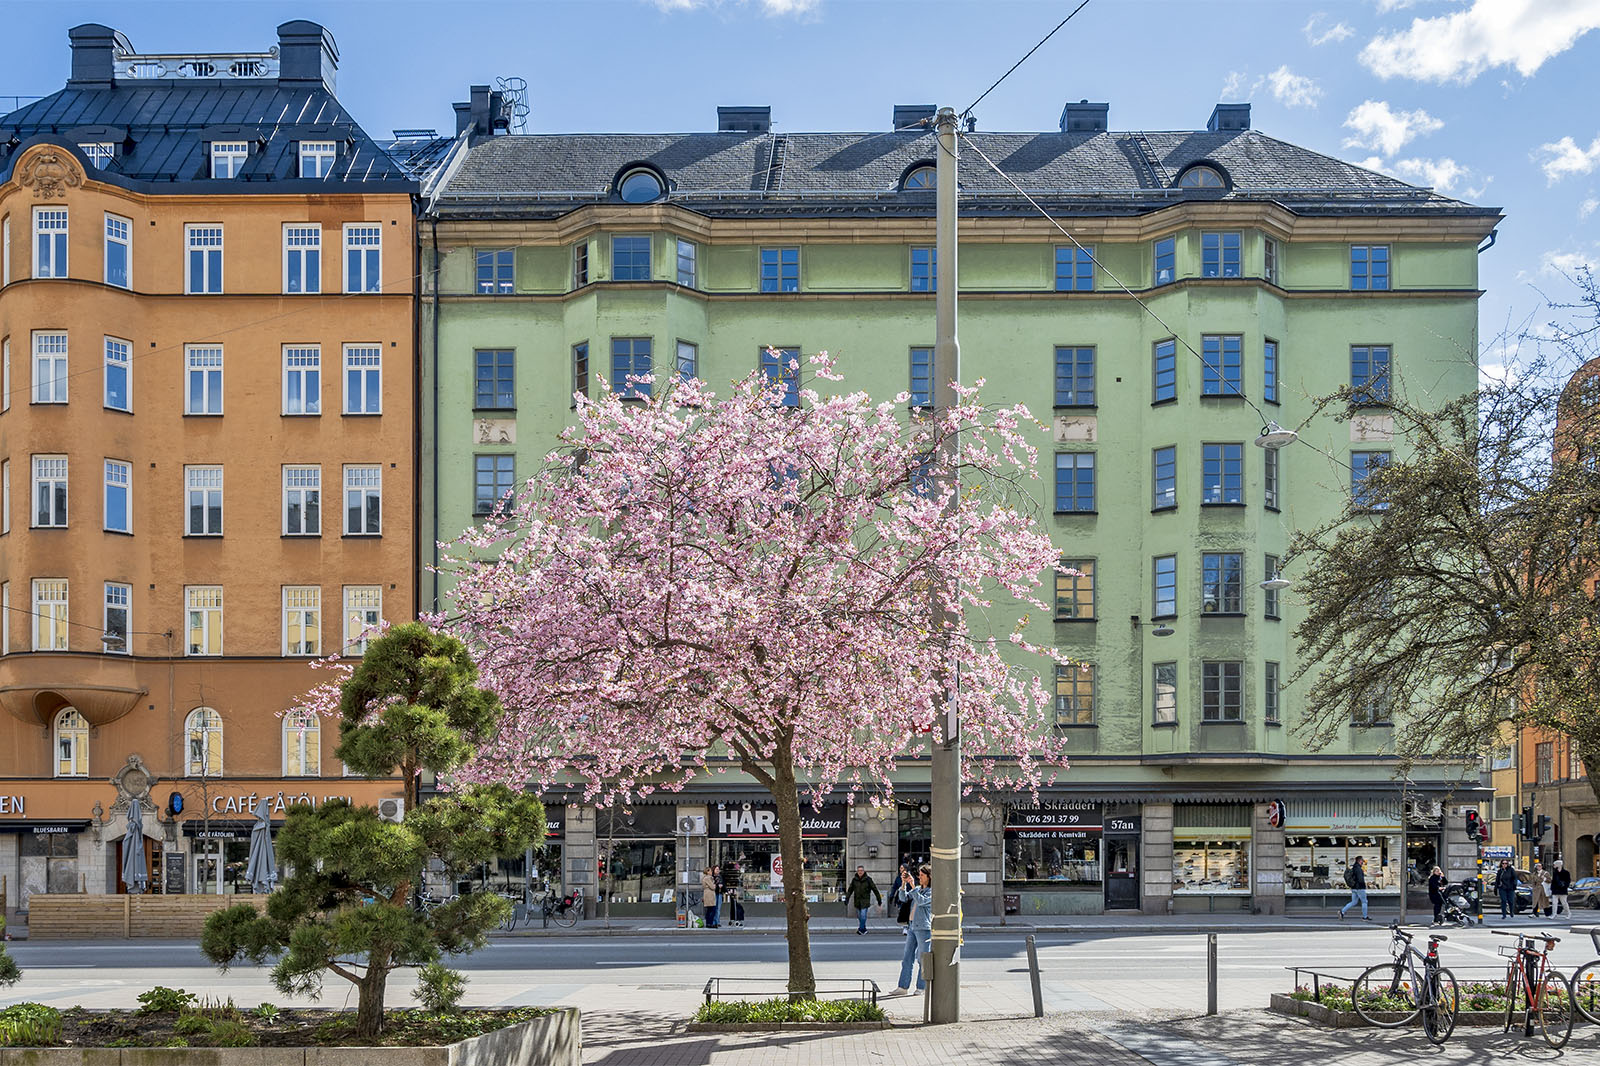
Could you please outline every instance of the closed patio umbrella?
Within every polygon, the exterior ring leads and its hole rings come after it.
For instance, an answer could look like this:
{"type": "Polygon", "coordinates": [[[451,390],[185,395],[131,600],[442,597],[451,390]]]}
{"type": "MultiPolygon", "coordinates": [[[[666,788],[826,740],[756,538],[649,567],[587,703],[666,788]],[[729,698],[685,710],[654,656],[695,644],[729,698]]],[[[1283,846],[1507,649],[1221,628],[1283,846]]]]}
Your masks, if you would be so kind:
{"type": "Polygon", "coordinates": [[[136,798],[129,801],[127,829],[123,842],[121,877],[129,894],[143,894],[146,890],[149,878],[145,861],[141,801],[136,798]]]}
{"type": "Polygon", "coordinates": [[[276,864],[272,846],[270,817],[271,811],[270,801],[263,799],[257,804],[256,821],[251,830],[248,864],[246,870],[246,880],[250,882],[255,893],[263,894],[271,892],[278,878],[276,864]]]}

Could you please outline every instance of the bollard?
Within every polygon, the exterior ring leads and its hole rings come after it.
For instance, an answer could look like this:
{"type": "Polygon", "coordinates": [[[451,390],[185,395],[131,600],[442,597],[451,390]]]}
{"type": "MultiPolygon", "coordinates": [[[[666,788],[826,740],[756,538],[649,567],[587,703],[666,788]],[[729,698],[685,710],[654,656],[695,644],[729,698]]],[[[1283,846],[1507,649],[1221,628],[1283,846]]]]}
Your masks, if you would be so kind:
{"type": "Polygon", "coordinates": [[[1044,1013],[1042,999],[1041,979],[1035,939],[1034,935],[1030,934],[1026,938],[1026,944],[1035,1018],[1042,1017],[1044,1013]]]}
{"type": "Polygon", "coordinates": [[[1215,1016],[1218,1012],[1218,973],[1217,934],[1211,932],[1207,937],[1207,969],[1208,991],[1207,1016],[1215,1016]]]}
{"type": "Polygon", "coordinates": [[[924,1009],[924,1022],[931,1024],[932,992],[935,983],[938,978],[934,965],[934,954],[930,951],[920,952],[918,959],[919,976],[925,980],[927,988],[923,995],[924,1009]]]}

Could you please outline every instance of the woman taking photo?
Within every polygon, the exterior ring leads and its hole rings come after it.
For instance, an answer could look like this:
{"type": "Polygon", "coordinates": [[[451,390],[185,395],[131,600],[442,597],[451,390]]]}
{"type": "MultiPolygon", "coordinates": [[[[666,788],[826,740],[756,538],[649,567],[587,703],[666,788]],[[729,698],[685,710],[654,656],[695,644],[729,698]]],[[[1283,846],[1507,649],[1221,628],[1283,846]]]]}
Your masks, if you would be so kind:
{"type": "MultiPolygon", "coordinates": [[[[886,995],[890,997],[909,995],[913,963],[918,961],[920,955],[930,949],[932,908],[931,870],[928,865],[918,867],[915,884],[911,880],[909,873],[903,872],[901,881],[891,894],[891,901],[910,902],[911,910],[910,920],[907,926],[905,948],[897,987],[886,995]]],[[[925,991],[925,976],[918,964],[917,992],[925,991]]]]}

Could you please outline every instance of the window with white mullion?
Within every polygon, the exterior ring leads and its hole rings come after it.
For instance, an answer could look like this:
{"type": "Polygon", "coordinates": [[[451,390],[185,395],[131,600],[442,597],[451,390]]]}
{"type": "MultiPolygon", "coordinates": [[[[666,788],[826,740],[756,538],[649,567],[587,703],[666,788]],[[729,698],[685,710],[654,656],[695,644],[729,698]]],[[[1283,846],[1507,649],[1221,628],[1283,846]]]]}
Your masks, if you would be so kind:
{"type": "Polygon", "coordinates": [[[193,586],[185,588],[186,612],[187,619],[186,656],[213,656],[222,654],[223,641],[223,590],[221,586],[193,586]]]}
{"type": "Polygon", "coordinates": [[[343,591],[344,597],[344,654],[348,656],[363,655],[381,623],[382,594],[380,586],[346,586],[343,591]]]}
{"type": "Polygon", "coordinates": [[[345,514],[344,535],[381,535],[381,467],[376,465],[344,466],[345,514]]]}
{"type": "Polygon", "coordinates": [[[106,458],[104,465],[103,529],[113,532],[131,533],[131,463],[106,458]]]}
{"type": "Polygon", "coordinates": [[[211,178],[235,178],[243,168],[248,157],[249,146],[248,142],[215,141],[210,143],[211,178]]]}
{"type": "Polygon", "coordinates": [[[192,224],[185,227],[186,245],[186,282],[185,291],[190,294],[219,294],[223,292],[223,258],[224,234],[222,224],[192,224]]]}
{"type": "Polygon", "coordinates": [[[316,346],[287,346],[283,347],[283,414],[288,415],[320,415],[320,348],[316,346]]]}
{"type": "Polygon", "coordinates": [[[332,171],[337,155],[337,143],[333,141],[300,141],[299,146],[299,177],[304,178],[319,179],[326,178],[332,171]]]}
{"type": "Polygon", "coordinates": [[[59,279],[68,277],[68,210],[64,207],[34,207],[34,231],[35,235],[33,277],[37,279],[59,279]]]}
{"type": "Polygon", "coordinates": [[[131,342],[108,336],[104,338],[105,354],[104,377],[104,406],[108,409],[131,412],[131,342]]]}
{"type": "Polygon", "coordinates": [[[128,643],[130,629],[131,599],[131,585],[117,582],[105,582],[104,590],[103,633],[105,637],[118,639],[102,640],[103,650],[111,654],[129,654],[128,643]]]}
{"type": "Polygon", "coordinates": [[[283,473],[284,510],[283,531],[284,536],[320,536],[320,466],[306,466],[284,466],[283,473]]]}
{"type": "Polygon", "coordinates": [[[123,217],[107,213],[105,217],[104,261],[104,281],[108,285],[129,289],[131,283],[131,221],[123,217]]]}
{"type": "Polygon", "coordinates": [[[221,415],[223,411],[223,349],[219,346],[196,347],[190,345],[186,350],[186,392],[185,415],[221,415]]]}
{"type": "Polygon", "coordinates": [[[314,224],[290,224],[284,226],[284,263],[283,292],[290,294],[316,294],[321,292],[321,226],[314,224]]]}
{"type": "Polygon", "coordinates": [[[33,579],[32,586],[33,600],[32,611],[34,619],[32,650],[37,652],[48,651],[65,651],[69,649],[68,630],[68,579],[33,579]]]}
{"type": "Polygon", "coordinates": [[[223,468],[219,466],[185,466],[186,503],[185,536],[221,536],[223,529],[223,468]]]}
{"type": "Polygon", "coordinates": [[[349,224],[344,227],[345,267],[344,292],[349,293],[376,293],[381,291],[381,248],[382,226],[376,223],[349,224]]]}
{"type": "Polygon", "coordinates": [[[380,414],[382,410],[381,369],[381,347],[373,345],[346,345],[344,351],[345,385],[343,399],[343,413],[349,415],[371,415],[380,414]]]}
{"type": "Polygon", "coordinates": [[[65,404],[68,400],[67,388],[68,378],[68,335],[65,331],[33,332],[33,404],[65,404]]]}
{"type": "Polygon", "coordinates": [[[283,591],[283,654],[315,656],[321,654],[320,629],[320,586],[284,586],[283,591]]]}
{"type": "Polygon", "coordinates": [[[63,455],[36,455],[32,457],[33,473],[33,517],[32,526],[36,528],[60,528],[68,526],[68,458],[63,455]]]}

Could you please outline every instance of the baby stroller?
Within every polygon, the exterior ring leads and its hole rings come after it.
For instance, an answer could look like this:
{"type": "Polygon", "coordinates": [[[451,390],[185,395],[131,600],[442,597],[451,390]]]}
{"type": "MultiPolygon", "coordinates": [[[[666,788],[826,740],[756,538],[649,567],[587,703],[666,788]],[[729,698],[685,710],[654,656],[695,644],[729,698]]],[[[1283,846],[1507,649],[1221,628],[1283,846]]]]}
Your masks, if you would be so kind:
{"type": "Polygon", "coordinates": [[[1476,924],[1479,919],[1475,919],[1471,913],[1473,908],[1467,890],[1459,884],[1447,887],[1441,912],[1441,919],[1444,923],[1453,924],[1461,928],[1467,928],[1476,924]]]}

